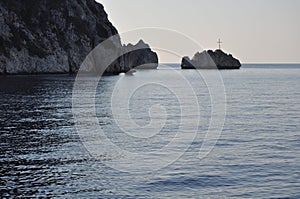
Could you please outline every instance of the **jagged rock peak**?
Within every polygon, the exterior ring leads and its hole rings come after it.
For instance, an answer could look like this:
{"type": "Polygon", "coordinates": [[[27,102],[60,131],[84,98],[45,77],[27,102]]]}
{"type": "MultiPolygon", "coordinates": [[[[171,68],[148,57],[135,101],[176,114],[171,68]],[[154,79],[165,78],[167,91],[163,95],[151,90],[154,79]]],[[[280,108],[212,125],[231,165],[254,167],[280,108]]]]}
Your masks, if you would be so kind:
{"type": "Polygon", "coordinates": [[[129,48],[142,49],[146,49],[151,47],[147,44],[141,39],[134,45],[131,43],[126,44],[128,45],[124,45],[125,49],[126,47],[129,48]]]}

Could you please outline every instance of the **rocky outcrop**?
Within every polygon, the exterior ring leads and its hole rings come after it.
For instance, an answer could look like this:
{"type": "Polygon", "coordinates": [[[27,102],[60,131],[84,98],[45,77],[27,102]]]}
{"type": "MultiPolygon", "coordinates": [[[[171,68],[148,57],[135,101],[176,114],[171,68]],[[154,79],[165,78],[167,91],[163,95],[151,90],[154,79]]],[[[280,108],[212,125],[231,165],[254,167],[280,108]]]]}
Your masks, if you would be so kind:
{"type": "MultiPolygon", "coordinates": [[[[111,36],[116,35],[111,46],[101,49],[109,53],[110,50],[120,49],[121,53],[123,46],[121,40],[117,35],[118,31],[109,21],[102,5],[92,0],[2,0],[0,3],[0,73],[13,74],[63,73],[72,73],[77,72],[82,62],[92,49],[111,36]]],[[[128,52],[128,65],[125,61],[123,64],[127,66],[127,70],[139,63],[150,61],[156,61],[157,55],[148,48],[140,49],[140,53],[134,52],[128,52]],[[135,54],[139,56],[135,60],[135,54]]],[[[121,71],[120,62],[116,61],[106,69],[106,73],[118,73],[121,71]]]]}
{"type": "Polygon", "coordinates": [[[231,54],[227,54],[225,53],[221,50],[211,51],[213,50],[207,50],[209,51],[204,51],[201,53],[197,52],[191,60],[189,57],[183,57],[181,65],[182,69],[238,69],[242,66],[241,65],[240,61],[232,56],[231,54]]]}
{"type": "Polygon", "coordinates": [[[145,69],[156,69],[158,66],[158,57],[156,53],[151,50],[149,45],[143,42],[145,41],[141,40],[135,45],[129,44],[125,46],[124,47],[128,53],[127,52],[124,56],[124,63],[125,61],[124,68],[124,72],[128,71],[132,68],[145,69]]]}

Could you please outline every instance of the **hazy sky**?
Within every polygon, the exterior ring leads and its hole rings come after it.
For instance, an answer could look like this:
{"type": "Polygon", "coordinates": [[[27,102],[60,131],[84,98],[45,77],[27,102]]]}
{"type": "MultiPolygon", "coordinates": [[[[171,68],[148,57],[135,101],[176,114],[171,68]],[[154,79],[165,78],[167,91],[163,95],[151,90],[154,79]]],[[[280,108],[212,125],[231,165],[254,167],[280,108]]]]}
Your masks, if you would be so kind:
{"type": "MultiPolygon", "coordinates": [[[[244,63],[300,63],[300,0],[194,0],[135,0],[96,0],[104,5],[111,21],[116,27],[120,33],[129,31],[133,29],[147,27],[160,27],[175,30],[181,32],[197,41],[205,49],[217,49],[217,42],[220,37],[223,42],[222,49],[238,58],[244,63]]],[[[160,53],[159,57],[161,62],[178,62],[181,61],[167,54],[160,53]]],[[[153,35],[153,39],[160,39],[158,35],[153,35]]],[[[137,42],[132,40],[123,42],[137,42]]],[[[143,39],[143,34],[138,36],[143,39]]],[[[183,44],[178,43],[179,46],[183,44]]]]}

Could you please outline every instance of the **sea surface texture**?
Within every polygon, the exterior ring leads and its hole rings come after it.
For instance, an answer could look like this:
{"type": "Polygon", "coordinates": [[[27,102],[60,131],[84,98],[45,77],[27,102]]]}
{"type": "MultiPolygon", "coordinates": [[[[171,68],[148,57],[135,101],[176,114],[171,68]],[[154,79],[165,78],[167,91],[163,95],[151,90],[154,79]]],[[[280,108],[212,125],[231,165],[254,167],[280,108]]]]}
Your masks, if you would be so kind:
{"type": "Polygon", "coordinates": [[[79,198],[296,198],[300,197],[300,65],[244,65],[241,70],[225,71],[202,70],[180,70],[178,65],[160,66],[158,70],[139,70],[130,75],[110,76],[102,77],[97,87],[94,107],[89,105],[90,99],[83,99],[90,96],[89,85],[98,79],[94,77],[84,77],[76,81],[82,88],[82,101],[74,107],[73,85],[76,77],[67,75],[15,76],[0,76],[0,197],[40,197],[79,198]],[[222,128],[222,133],[207,134],[214,117],[222,117],[222,110],[226,113],[225,120],[218,118],[219,126],[212,128],[222,128]],[[89,108],[94,108],[98,128],[89,125],[92,121],[83,117],[89,118],[89,108]],[[210,86],[222,89],[225,94],[213,99],[218,106],[213,106],[212,99],[215,91],[210,86]],[[126,161],[127,154],[119,151],[142,155],[126,161]],[[97,147],[97,143],[104,143],[105,139],[113,146],[118,146],[118,150],[105,144],[97,147]],[[163,150],[171,143],[175,143],[168,152],[163,150]],[[133,92],[126,98],[127,85],[133,92]],[[203,148],[208,154],[202,158],[200,152],[203,148]],[[223,85],[206,84],[208,82],[223,82],[223,85]],[[74,117],[74,111],[81,113],[80,117],[74,117]],[[85,128],[89,130],[79,133],[77,129],[85,128]],[[101,136],[97,136],[99,129],[103,130],[101,136]],[[216,107],[221,111],[213,114],[216,107]],[[205,146],[214,146],[210,151],[205,146]],[[221,80],[211,81],[218,76],[221,80]],[[223,104],[222,97],[227,101],[223,104]],[[194,92],[188,92],[192,87],[194,92]],[[182,137],[176,139],[177,134],[182,137]]]}

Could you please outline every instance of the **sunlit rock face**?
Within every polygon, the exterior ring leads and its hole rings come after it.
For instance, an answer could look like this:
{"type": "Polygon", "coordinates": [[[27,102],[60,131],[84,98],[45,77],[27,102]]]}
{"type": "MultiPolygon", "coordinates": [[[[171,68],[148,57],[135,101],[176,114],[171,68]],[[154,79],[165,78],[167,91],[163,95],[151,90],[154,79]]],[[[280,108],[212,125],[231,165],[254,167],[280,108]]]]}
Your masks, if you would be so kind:
{"type": "Polygon", "coordinates": [[[207,50],[209,51],[204,51],[200,53],[198,51],[191,60],[189,57],[183,57],[181,65],[182,69],[238,69],[242,66],[241,65],[240,61],[232,56],[231,54],[227,54],[225,53],[221,50],[211,51],[213,50],[207,50]]]}
{"type": "MultiPolygon", "coordinates": [[[[111,50],[121,49],[122,45],[117,30],[108,19],[107,15],[102,5],[92,0],[1,0],[0,5],[0,73],[11,74],[67,73],[72,73],[77,72],[81,64],[87,55],[99,44],[111,36],[116,35],[113,40],[112,45],[108,47],[109,49],[101,49],[108,52],[111,50]]],[[[116,62],[105,70],[109,73],[117,73],[121,72],[120,63],[116,62]]]]}

